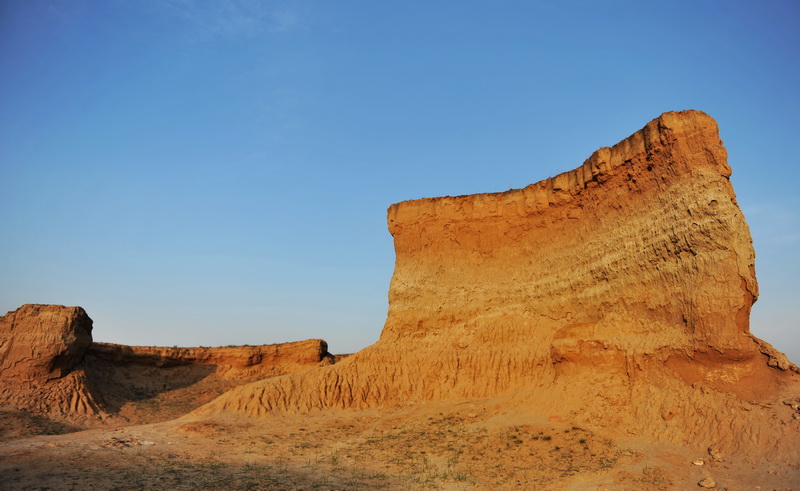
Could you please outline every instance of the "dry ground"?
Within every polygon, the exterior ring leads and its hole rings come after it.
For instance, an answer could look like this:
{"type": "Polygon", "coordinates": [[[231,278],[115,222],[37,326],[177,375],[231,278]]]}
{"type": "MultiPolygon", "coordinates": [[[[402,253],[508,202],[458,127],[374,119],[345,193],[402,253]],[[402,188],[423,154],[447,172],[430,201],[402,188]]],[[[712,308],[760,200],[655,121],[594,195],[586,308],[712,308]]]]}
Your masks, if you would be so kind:
{"type": "Polygon", "coordinates": [[[612,438],[565,421],[550,421],[544,416],[504,413],[501,400],[456,404],[419,404],[365,411],[330,411],[309,415],[279,415],[258,419],[179,420],[142,426],[96,429],[61,435],[45,435],[11,439],[0,443],[0,488],[5,489],[385,489],[694,489],[702,478],[713,477],[719,489],[791,489],[798,484],[796,471],[745,464],[740,456],[726,456],[723,462],[713,462],[703,449],[657,446],[627,438],[612,438]],[[692,465],[694,459],[704,459],[704,466],[692,465]]]}

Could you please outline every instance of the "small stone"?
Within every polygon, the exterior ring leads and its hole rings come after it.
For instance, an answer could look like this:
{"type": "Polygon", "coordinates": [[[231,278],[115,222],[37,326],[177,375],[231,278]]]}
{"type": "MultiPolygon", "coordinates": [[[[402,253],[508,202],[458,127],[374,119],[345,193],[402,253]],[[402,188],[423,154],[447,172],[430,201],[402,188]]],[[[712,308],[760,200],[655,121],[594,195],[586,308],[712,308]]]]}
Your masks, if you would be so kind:
{"type": "Polygon", "coordinates": [[[714,462],[721,462],[723,459],[723,453],[718,449],[713,447],[709,447],[708,452],[714,462]]]}
{"type": "Polygon", "coordinates": [[[696,466],[700,466],[704,465],[704,460],[700,459],[695,459],[697,460],[692,461],[692,464],[696,466]]]}
{"type": "Polygon", "coordinates": [[[698,485],[699,486],[703,488],[714,488],[716,485],[716,483],[712,478],[708,477],[699,482],[698,485]]]}

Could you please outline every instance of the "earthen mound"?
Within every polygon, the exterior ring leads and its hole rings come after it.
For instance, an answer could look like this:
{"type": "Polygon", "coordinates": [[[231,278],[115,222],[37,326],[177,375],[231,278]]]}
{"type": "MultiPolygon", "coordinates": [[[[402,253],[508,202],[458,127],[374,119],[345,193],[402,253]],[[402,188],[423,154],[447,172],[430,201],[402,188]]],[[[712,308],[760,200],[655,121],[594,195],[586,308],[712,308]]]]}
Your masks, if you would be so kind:
{"type": "Polygon", "coordinates": [[[731,171],[715,120],[700,111],[667,112],[615,146],[598,150],[577,169],[517,190],[500,193],[406,201],[389,207],[388,223],[395,242],[396,264],[390,288],[388,317],[379,342],[333,366],[239,387],[197,411],[197,416],[226,412],[261,416],[276,411],[305,412],[328,408],[355,408],[431,400],[457,401],[500,396],[527,410],[667,441],[734,448],[741,445],[797,455],[800,429],[796,399],[800,394],[800,377],[794,364],[749,332],[749,311],[758,294],[751,237],[730,182],[731,171]]]}

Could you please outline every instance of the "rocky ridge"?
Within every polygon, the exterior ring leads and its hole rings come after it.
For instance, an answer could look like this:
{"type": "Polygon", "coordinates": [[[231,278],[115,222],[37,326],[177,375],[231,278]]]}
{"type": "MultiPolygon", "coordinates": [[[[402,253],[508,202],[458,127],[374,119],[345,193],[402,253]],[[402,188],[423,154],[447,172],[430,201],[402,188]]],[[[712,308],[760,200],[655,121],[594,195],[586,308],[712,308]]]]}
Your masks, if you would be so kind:
{"type": "Polygon", "coordinates": [[[99,361],[121,365],[133,364],[166,368],[187,365],[212,365],[217,373],[230,378],[256,374],[271,375],[283,374],[293,371],[290,367],[302,369],[321,364],[333,364],[335,359],[327,350],[327,343],[320,339],[269,345],[214,347],[152,347],[120,345],[108,343],[92,343],[87,351],[87,355],[99,361]]]}

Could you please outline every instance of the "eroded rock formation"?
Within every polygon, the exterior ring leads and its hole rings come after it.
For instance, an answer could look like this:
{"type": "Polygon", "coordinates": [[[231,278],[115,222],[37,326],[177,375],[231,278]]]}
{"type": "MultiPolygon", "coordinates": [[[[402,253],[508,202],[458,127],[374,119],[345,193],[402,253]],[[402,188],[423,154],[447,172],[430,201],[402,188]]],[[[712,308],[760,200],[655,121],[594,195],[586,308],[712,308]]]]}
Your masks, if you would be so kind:
{"type": "MultiPolygon", "coordinates": [[[[31,420],[29,427],[39,422],[53,428],[52,422],[67,423],[75,427],[110,422],[148,422],[179,416],[214,398],[225,390],[246,382],[297,372],[334,362],[323,339],[271,345],[210,348],[135,347],[92,342],[92,321],[82,308],[53,305],[25,305],[0,318],[0,422],[31,420]],[[166,392],[171,396],[164,399],[171,411],[135,404],[147,400],[155,401],[166,392]]],[[[56,424],[61,432],[72,427],[56,424]]]]}
{"type": "Polygon", "coordinates": [[[788,402],[799,395],[796,368],[749,332],[749,311],[758,294],[751,237],[729,180],[731,172],[715,121],[699,111],[666,113],[615,146],[598,150],[579,168],[521,189],[500,193],[415,200],[390,206],[387,221],[395,242],[396,264],[390,288],[388,317],[379,342],[334,366],[242,386],[197,411],[199,416],[227,410],[259,416],[274,411],[308,411],[330,407],[355,408],[410,401],[461,400],[499,396],[544,414],[558,414],[590,424],[617,428],[666,440],[702,442],[734,446],[742,438],[765,447],[784,431],[794,436],[789,447],[796,452],[800,423],[788,402]]]}
{"type": "Polygon", "coordinates": [[[102,399],[93,388],[91,381],[82,367],[86,352],[92,341],[92,321],[82,308],[50,305],[26,305],[0,318],[0,407],[26,411],[31,415],[59,421],[81,424],[94,420],[101,420],[106,416],[102,409],[102,399]]]}
{"type": "Polygon", "coordinates": [[[82,308],[47,305],[24,305],[17,310],[0,317],[0,373],[0,380],[24,382],[31,381],[43,381],[62,378],[72,371],[83,360],[86,350],[92,342],[92,321],[82,308]]]}

